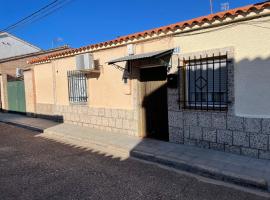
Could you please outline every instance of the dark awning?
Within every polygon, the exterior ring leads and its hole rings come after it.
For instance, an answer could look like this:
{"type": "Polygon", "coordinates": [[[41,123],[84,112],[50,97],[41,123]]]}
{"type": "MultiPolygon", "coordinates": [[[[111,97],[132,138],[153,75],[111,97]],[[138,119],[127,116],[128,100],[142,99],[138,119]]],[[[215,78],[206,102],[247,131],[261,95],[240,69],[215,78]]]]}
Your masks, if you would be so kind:
{"type": "Polygon", "coordinates": [[[142,59],[151,58],[159,58],[163,56],[165,56],[171,54],[172,54],[174,49],[171,49],[167,50],[159,51],[147,53],[134,55],[127,56],[112,60],[107,63],[110,65],[118,62],[129,61],[142,59]]]}

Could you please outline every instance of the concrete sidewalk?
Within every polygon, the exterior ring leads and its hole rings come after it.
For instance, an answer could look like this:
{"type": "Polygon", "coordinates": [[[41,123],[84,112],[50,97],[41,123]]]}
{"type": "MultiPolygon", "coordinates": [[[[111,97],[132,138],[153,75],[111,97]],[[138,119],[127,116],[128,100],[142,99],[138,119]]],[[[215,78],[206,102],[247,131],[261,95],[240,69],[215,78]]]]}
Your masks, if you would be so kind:
{"type": "Polygon", "coordinates": [[[270,179],[270,161],[257,159],[216,151],[171,143],[150,139],[142,139],[131,136],[116,134],[90,128],[77,126],[68,124],[62,124],[46,129],[43,134],[37,135],[39,136],[82,147],[118,156],[129,156],[160,164],[212,178],[236,184],[238,185],[270,191],[269,187],[270,179]]]}
{"type": "Polygon", "coordinates": [[[0,112],[0,122],[1,122],[14,125],[32,130],[40,132],[42,132],[46,129],[53,126],[58,125],[59,123],[49,120],[37,118],[29,117],[25,115],[9,113],[6,113],[0,112]]]}

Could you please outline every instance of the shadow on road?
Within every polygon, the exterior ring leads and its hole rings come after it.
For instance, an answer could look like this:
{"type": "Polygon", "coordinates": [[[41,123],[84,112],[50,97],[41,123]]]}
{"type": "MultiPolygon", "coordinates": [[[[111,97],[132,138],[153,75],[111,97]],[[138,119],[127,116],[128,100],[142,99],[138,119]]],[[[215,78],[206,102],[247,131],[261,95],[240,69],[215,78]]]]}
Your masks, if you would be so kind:
{"type": "Polygon", "coordinates": [[[32,131],[0,123],[0,193],[1,199],[109,199],[196,199],[239,199],[252,200],[267,199],[253,194],[220,185],[203,182],[196,178],[157,167],[151,164],[143,163],[127,157],[125,159],[107,154],[91,149],[81,147],[35,136],[32,131]]]}

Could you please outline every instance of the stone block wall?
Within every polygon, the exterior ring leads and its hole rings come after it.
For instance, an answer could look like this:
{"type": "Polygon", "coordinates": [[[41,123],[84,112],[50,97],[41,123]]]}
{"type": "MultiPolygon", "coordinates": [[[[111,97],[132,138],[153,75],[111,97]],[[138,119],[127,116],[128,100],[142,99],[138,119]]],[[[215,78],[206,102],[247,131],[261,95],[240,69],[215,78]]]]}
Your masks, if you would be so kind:
{"type": "Polygon", "coordinates": [[[40,115],[47,115],[50,113],[51,117],[60,118],[62,117],[63,121],[67,123],[104,130],[112,132],[126,134],[130,135],[137,136],[138,132],[138,113],[133,110],[122,109],[100,108],[90,107],[87,105],[72,105],[66,106],[56,105],[56,106],[49,104],[37,104],[37,112],[40,115]]]}
{"type": "MultiPolygon", "coordinates": [[[[171,142],[183,144],[193,145],[199,147],[227,152],[237,154],[264,159],[270,159],[270,119],[262,118],[248,118],[235,116],[234,111],[234,69],[233,62],[230,62],[228,66],[228,100],[229,102],[227,111],[210,111],[183,109],[182,103],[179,103],[179,98],[184,95],[180,89],[180,97],[178,89],[168,89],[168,107],[169,129],[169,139],[171,142]]],[[[233,60],[233,50],[229,48],[229,58],[233,60]]],[[[220,49],[210,53],[217,53],[224,50],[220,49]]],[[[199,55],[202,53],[194,53],[199,55]]]]}
{"type": "MultiPolygon", "coordinates": [[[[169,125],[170,141],[176,143],[192,145],[210,149],[223,151],[257,158],[270,159],[270,119],[250,118],[238,117],[225,112],[190,111],[186,110],[178,110],[169,110],[169,125]]],[[[173,104],[172,100],[169,101],[173,104]]]]}
{"type": "Polygon", "coordinates": [[[235,116],[232,111],[210,111],[182,109],[178,102],[178,91],[173,89],[168,89],[168,107],[169,129],[169,141],[176,143],[192,145],[204,148],[223,151],[257,158],[270,159],[270,119],[258,118],[248,118],[235,116]]]}

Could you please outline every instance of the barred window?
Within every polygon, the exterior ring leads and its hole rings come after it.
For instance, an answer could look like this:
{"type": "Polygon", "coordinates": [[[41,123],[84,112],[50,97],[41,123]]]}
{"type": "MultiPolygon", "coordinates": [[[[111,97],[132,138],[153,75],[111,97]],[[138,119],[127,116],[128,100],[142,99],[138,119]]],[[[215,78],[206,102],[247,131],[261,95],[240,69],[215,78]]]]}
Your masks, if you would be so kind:
{"type": "Polygon", "coordinates": [[[87,102],[88,98],[87,93],[87,78],[85,74],[81,72],[77,71],[69,71],[67,72],[68,80],[68,85],[69,101],[73,103],[87,102]]]}
{"type": "Polygon", "coordinates": [[[228,96],[227,91],[227,55],[223,56],[222,55],[216,56],[213,55],[212,57],[201,58],[196,58],[184,60],[184,76],[183,80],[184,90],[184,107],[186,108],[219,110],[223,110],[227,108],[227,100],[228,96]]]}

